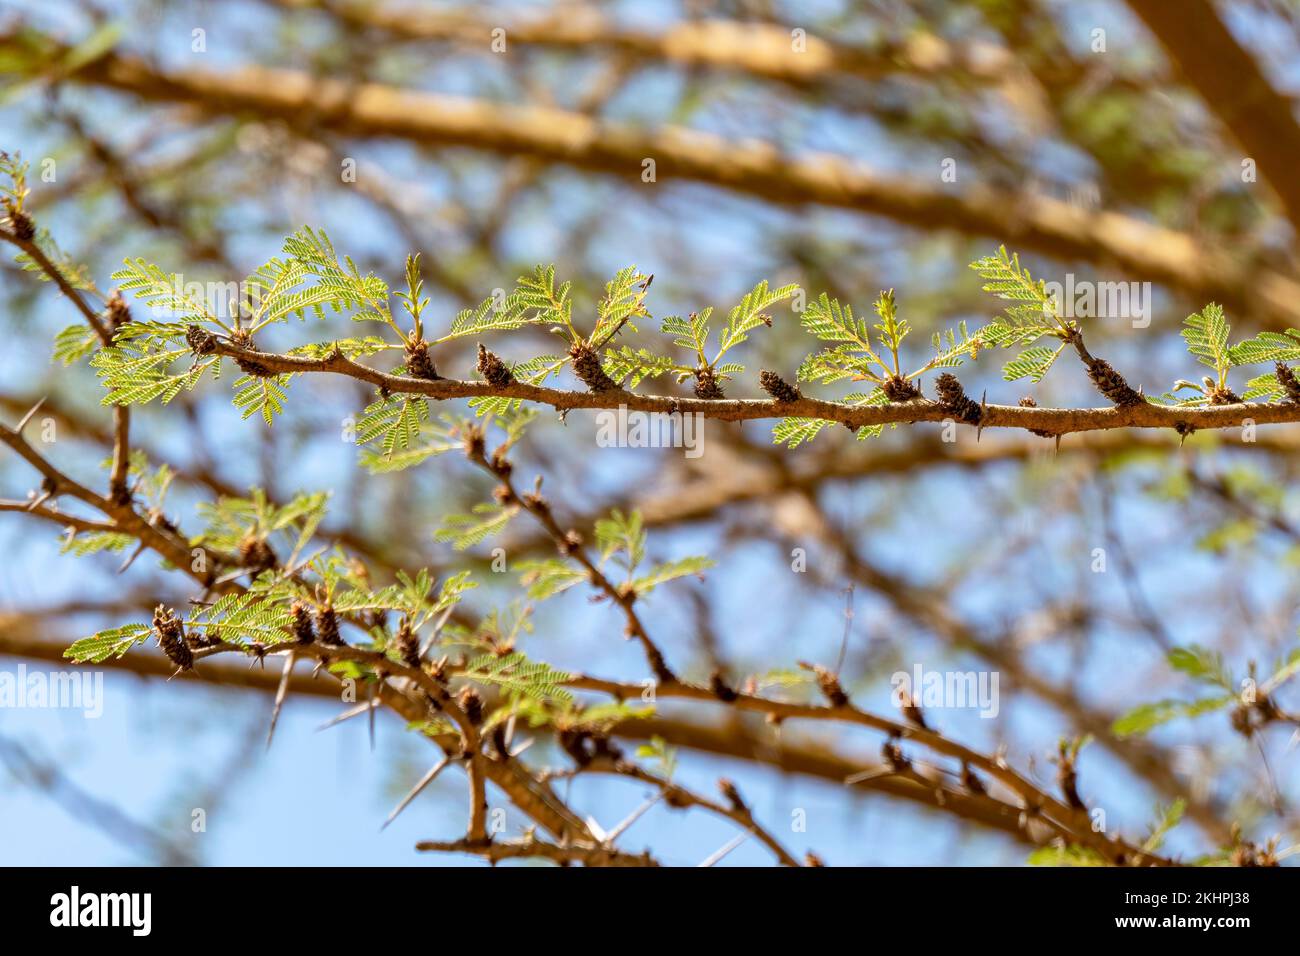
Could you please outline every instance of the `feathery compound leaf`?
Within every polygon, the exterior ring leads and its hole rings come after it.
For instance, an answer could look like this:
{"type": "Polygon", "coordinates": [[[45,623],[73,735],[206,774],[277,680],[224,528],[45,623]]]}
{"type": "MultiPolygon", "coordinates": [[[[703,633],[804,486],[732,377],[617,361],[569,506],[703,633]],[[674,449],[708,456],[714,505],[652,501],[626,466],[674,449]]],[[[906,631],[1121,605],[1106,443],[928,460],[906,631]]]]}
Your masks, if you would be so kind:
{"type": "Polygon", "coordinates": [[[767,280],[762,280],[754,287],[729,314],[728,321],[721,334],[719,356],[734,346],[745,341],[749,332],[761,324],[771,325],[771,316],[764,313],[777,303],[793,296],[800,289],[796,283],[770,290],[767,280]]]}
{"type": "Polygon", "coordinates": [[[1232,680],[1227,670],[1221,653],[1197,644],[1193,644],[1185,647],[1177,647],[1170,650],[1167,655],[1167,660],[1171,667],[1191,677],[1196,681],[1233,690],[1232,680]]]}
{"type": "Polygon", "coordinates": [[[1149,835],[1142,845],[1142,850],[1147,853],[1155,853],[1163,845],[1166,835],[1180,823],[1184,815],[1186,807],[1186,801],[1181,797],[1174,800],[1170,805],[1163,807],[1157,807],[1158,820],[1153,826],[1149,835]]]}
{"type": "Polygon", "coordinates": [[[1027,377],[1032,383],[1038,383],[1050,369],[1065,348],[1063,344],[1055,349],[1044,347],[1032,347],[1021,352],[1018,356],[1003,367],[1003,380],[1012,381],[1027,377]]]}
{"type": "Polygon", "coordinates": [[[525,697],[540,701],[567,702],[573,700],[573,694],[563,687],[563,683],[573,678],[571,674],[553,669],[547,664],[529,661],[522,653],[513,652],[502,656],[486,654],[477,657],[470,661],[460,676],[473,682],[495,684],[509,697],[525,697]]]}
{"type": "Polygon", "coordinates": [[[66,366],[70,365],[94,351],[99,340],[95,332],[85,322],[71,325],[59,332],[55,339],[52,358],[66,366]]]}
{"type": "Polygon", "coordinates": [[[70,553],[79,557],[105,551],[121,552],[137,540],[133,535],[113,532],[90,532],[67,538],[61,549],[61,553],[70,553]]]}
{"type": "Polygon", "coordinates": [[[204,320],[216,323],[216,319],[206,302],[201,297],[188,292],[179,274],[168,276],[158,266],[140,258],[124,260],[124,268],[112,274],[113,279],[123,291],[130,292],[157,311],[168,312],[190,320],[204,320]]]}
{"type": "Polygon", "coordinates": [[[356,426],[356,444],[366,444],[378,440],[383,455],[390,456],[396,451],[409,448],[418,437],[430,417],[428,402],[423,396],[403,395],[381,398],[367,406],[356,426]]]}
{"type": "Polygon", "coordinates": [[[825,426],[838,424],[832,421],[814,418],[787,417],[780,420],[773,426],[773,440],[775,444],[783,444],[787,447],[792,449],[815,438],[825,426]]]}
{"type": "Polygon", "coordinates": [[[1221,306],[1212,302],[1200,312],[1188,316],[1185,320],[1185,327],[1181,334],[1187,343],[1189,352],[1197,357],[1201,363],[1215,369],[1221,379],[1233,362],[1229,354],[1227,342],[1230,329],[1221,306]]]}
{"type": "Polygon", "coordinates": [[[517,506],[505,506],[494,503],[483,503],[474,506],[472,513],[447,515],[443,521],[443,527],[434,533],[435,540],[451,542],[456,550],[464,550],[477,544],[486,538],[503,530],[517,512],[517,506]]]}
{"type": "Polygon", "coordinates": [[[166,404],[183,390],[193,390],[206,371],[211,369],[215,376],[220,370],[219,358],[207,358],[193,362],[190,367],[179,373],[169,371],[175,361],[191,354],[189,348],[157,349],[128,342],[122,345],[102,349],[91,359],[91,364],[109,393],[101,400],[104,405],[117,404],[122,405],[143,404],[159,398],[166,404]]]}
{"type": "Polygon", "coordinates": [[[659,585],[678,578],[693,575],[701,575],[706,570],[717,565],[713,560],[702,556],[694,556],[659,564],[645,574],[634,579],[631,583],[632,589],[638,594],[647,594],[659,585]]]}
{"type": "Polygon", "coordinates": [[[975,358],[981,348],[989,347],[996,344],[985,337],[987,327],[979,330],[972,336],[969,332],[966,324],[963,320],[955,330],[950,329],[943,332],[934,332],[931,343],[936,355],[928,364],[929,369],[959,366],[966,357],[975,358]]]}
{"type": "Polygon", "coordinates": [[[1029,270],[1020,264],[1018,254],[1010,256],[1004,246],[1000,246],[996,254],[975,260],[969,266],[985,280],[983,290],[1015,305],[1005,307],[1004,312],[1012,327],[1020,331],[1035,329],[1050,331],[1062,327],[1053,298],[1046,290],[1044,280],[1034,280],[1029,270]]]}
{"type": "Polygon", "coordinates": [[[648,317],[649,313],[644,308],[644,299],[652,277],[640,273],[635,267],[629,267],[620,271],[606,286],[605,292],[597,305],[597,322],[589,340],[596,347],[606,344],[624,325],[636,331],[636,327],[631,320],[640,317],[648,317]]]}
{"type": "Polygon", "coordinates": [[[797,380],[829,384],[847,379],[855,381],[877,381],[881,378],[872,368],[871,360],[850,345],[838,345],[807,356],[801,363],[796,374],[797,380]]]}
{"type": "Polygon", "coordinates": [[[854,318],[851,306],[840,304],[838,300],[831,298],[823,292],[818,298],[809,303],[801,318],[802,326],[818,338],[827,341],[852,343],[864,348],[869,348],[870,339],[866,321],[854,318]]]}
{"type": "MultiPolygon", "coordinates": [[[[291,280],[301,272],[301,280],[313,275],[319,282],[302,302],[303,308],[325,302],[337,302],[340,308],[363,308],[368,310],[352,317],[357,320],[366,319],[391,322],[391,314],[388,303],[389,291],[386,282],[372,274],[363,275],[349,256],[341,262],[325,231],[304,227],[285,239],[283,253],[297,262],[286,267],[293,270],[282,277],[291,280]]],[[[294,311],[293,303],[297,301],[286,295],[284,301],[291,306],[286,313],[294,311]]],[[[278,292],[273,302],[281,296],[278,292]]]]}
{"type": "Polygon", "coordinates": [[[630,573],[644,560],[646,536],[641,513],[635,509],[626,516],[620,509],[614,509],[608,518],[598,520],[594,528],[602,563],[618,555],[617,562],[630,573]]]}
{"type": "Polygon", "coordinates": [[[685,318],[678,316],[666,316],[661,323],[661,333],[674,337],[674,345],[694,351],[702,363],[706,361],[704,353],[709,333],[709,321],[713,311],[712,307],[707,307],[685,318]]]}
{"type": "Polygon", "coordinates": [[[1159,726],[1176,719],[1193,717],[1220,710],[1236,701],[1234,694],[1191,702],[1167,700],[1140,705],[1113,721],[1112,730],[1119,737],[1143,735],[1159,726]]]}
{"type": "Polygon", "coordinates": [[[1261,332],[1255,338],[1246,340],[1228,349],[1229,362],[1234,366],[1278,361],[1291,362],[1300,359],[1300,331],[1289,329],[1281,333],[1275,332],[1261,332]]]}
{"type": "Polygon", "coordinates": [[[1073,844],[1065,847],[1055,846],[1046,846],[1032,852],[1026,862],[1034,866],[1084,867],[1102,867],[1110,865],[1105,857],[1095,849],[1073,844]]]}
{"type": "Polygon", "coordinates": [[[462,310],[453,320],[447,334],[437,341],[445,341],[456,338],[481,334],[486,332],[518,329],[526,325],[544,321],[539,310],[529,306],[529,300],[517,293],[509,296],[487,298],[475,308],[462,310]]]}
{"type": "Polygon", "coordinates": [[[633,390],[644,378],[654,378],[666,373],[676,371],[689,371],[674,361],[671,357],[654,354],[644,348],[635,349],[625,344],[621,349],[606,352],[603,358],[603,366],[606,373],[617,383],[633,390]]]}
{"type": "Polygon", "coordinates": [[[286,388],[292,376],[287,374],[271,376],[242,376],[233,383],[236,393],[232,402],[241,412],[241,418],[246,419],[259,412],[268,426],[272,424],[274,415],[282,413],[287,395],[286,388]]]}
{"type": "Polygon", "coordinates": [[[517,567],[520,573],[520,582],[528,588],[528,597],[533,600],[545,600],[586,581],[588,576],[585,571],[560,559],[545,559],[520,562],[517,567]]]}
{"type": "Polygon", "coordinates": [[[99,663],[111,657],[120,658],[136,644],[147,639],[153,628],[148,624],[133,623],[101,631],[92,636],[78,640],[65,650],[64,657],[79,662],[99,663]]]}

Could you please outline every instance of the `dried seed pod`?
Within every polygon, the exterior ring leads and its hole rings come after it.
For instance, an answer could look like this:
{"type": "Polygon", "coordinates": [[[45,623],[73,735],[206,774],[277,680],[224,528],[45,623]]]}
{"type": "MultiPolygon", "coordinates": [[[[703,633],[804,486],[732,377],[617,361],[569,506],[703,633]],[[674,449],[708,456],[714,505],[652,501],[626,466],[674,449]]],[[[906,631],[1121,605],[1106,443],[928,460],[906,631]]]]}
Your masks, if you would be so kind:
{"type": "Polygon", "coordinates": [[[250,534],[241,541],[239,548],[239,553],[243,566],[249,570],[253,576],[277,566],[279,560],[273,550],[263,537],[250,534]]]}
{"type": "Polygon", "coordinates": [[[720,670],[714,670],[710,676],[710,689],[714,696],[724,702],[734,702],[739,696],[736,691],[727,684],[720,670]]]}
{"type": "Polygon", "coordinates": [[[935,383],[940,405],[959,420],[972,424],[979,424],[981,417],[981,406],[969,398],[957,378],[950,373],[944,372],[937,377],[935,383]]]}
{"type": "Polygon", "coordinates": [[[563,728],[558,731],[557,738],[560,745],[579,767],[585,767],[590,764],[592,757],[586,746],[589,735],[585,730],[570,728],[563,728]]]}
{"type": "Polygon", "coordinates": [[[500,358],[480,344],[478,346],[477,370],[483,377],[486,382],[496,388],[505,388],[515,382],[514,376],[510,370],[500,358]]]}
{"type": "Polygon", "coordinates": [[[911,761],[904,756],[894,738],[887,738],[882,746],[882,757],[893,772],[905,772],[911,768],[911,761]]]}
{"type": "Polygon", "coordinates": [[[1207,395],[1211,405],[1228,405],[1241,403],[1242,399],[1227,386],[1220,386],[1208,379],[1207,395]]]}
{"type": "Polygon", "coordinates": [[[1098,391],[1115,405],[1120,407],[1140,405],[1146,401],[1140,394],[1130,387],[1123,377],[1106,360],[1091,358],[1087,362],[1088,374],[1098,391]]]}
{"type": "Polygon", "coordinates": [[[924,717],[923,711],[919,705],[915,696],[908,696],[904,701],[901,707],[901,711],[904,717],[912,724],[920,729],[926,730],[930,729],[924,717]]]}
{"type": "MultiPolygon", "coordinates": [[[[1020,407],[1033,408],[1038,406],[1036,401],[1032,397],[1024,396],[1018,403],[1020,407]]],[[[1039,429],[1029,429],[1030,433],[1038,437],[1049,438],[1055,437],[1054,433],[1039,429]]]]}
{"type": "Polygon", "coordinates": [[[976,795],[983,795],[987,794],[987,789],[984,784],[967,763],[963,763],[962,767],[961,782],[964,788],[970,793],[976,795]]]}
{"type": "Polygon", "coordinates": [[[623,751],[613,743],[607,734],[593,734],[591,739],[594,757],[607,759],[615,762],[623,758],[623,751]]]}
{"type": "Polygon", "coordinates": [[[111,330],[116,331],[132,320],[130,309],[119,289],[113,289],[106,304],[106,316],[111,330]]]}
{"type": "Polygon", "coordinates": [[[646,651],[648,662],[659,683],[672,683],[676,682],[676,676],[668,666],[661,653],[657,648],[650,646],[646,651]]]}
{"type": "Polygon", "coordinates": [[[295,601],[290,608],[291,622],[291,632],[296,642],[304,645],[314,643],[315,639],[315,633],[311,618],[310,611],[307,605],[300,601],[295,601]]]}
{"type": "Polygon", "coordinates": [[[7,196],[0,200],[4,205],[11,228],[15,236],[21,241],[30,241],[36,236],[36,229],[32,218],[25,212],[19,209],[13,199],[7,196]]]}
{"type": "Polygon", "coordinates": [[[899,376],[895,375],[890,377],[881,385],[881,390],[891,402],[902,402],[921,397],[922,393],[915,384],[899,376]]]}
{"type": "Polygon", "coordinates": [[[819,688],[832,707],[839,707],[848,706],[850,700],[843,690],[835,673],[820,665],[799,661],[799,667],[814,673],[819,688]]]}
{"type": "Polygon", "coordinates": [[[714,371],[710,368],[705,367],[695,371],[696,382],[694,386],[694,393],[699,399],[712,400],[721,399],[725,397],[724,393],[714,371]]]}
{"type": "Polygon", "coordinates": [[[1285,392],[1288,400],[1293,403],[1300,403],[1300,384],[1293,370],[1281,361],[1275,363],[1275,377],[1285,392]]]}
{"type": "Polygon", "coordinates": [[[419,648],[419,643],[407,617],[403,616],[393,640],[393,646],[397,653],[400,660],[409,667],[417,669],[421,667],[419,648]]]}
{"type": "Polygon", "coordinates": [[[506,725],[503,723],[498,723],[493,729],[489,739],[493,750],[498,759],[506,760],[509,756],[509,747],[506,732],[506,725]]]}
{"type": "Polygon", "coordinates": [[[215,352],[217,343],[215,335],[199,326],[190,324],[187,328],[186,337],[187,344],[195,355],[207,355],[215,352]]]}
{"type": "Polygon", "coordinates": [[[798,388],[787,382],[776,373],[765,369],[760,371],[759,378],[759,384],[775,401],[787,403],[801,400],[802,396],[798,388]]]}
{"type": "Polygon", "coordinates": [[[742,813],[747,811],[747,807],[734,783],[730,780],[726,778],[719,778],[718,785],[719,790],[734,810],[742,813]]]}
{"type": "Polygon", "coordinates": [[[1074,758],[1070,751],[1069,745],[1065,741],[1061,741],[1059,749],[1057,780],[1060,789],[1068,806],[1077,810],[1086,810],[1085,805],[1077,792],[1077,775],[1074,758]]]}
{"type": "Polygon", "coordinates": [[[420,340],[414,342],[408,341],[405,347],[406,365],[407,374],[412,377],[427,380],[436,380],[440,377],[437,372],[433,362],[429,355],[427,342],[420,340]]]}
{"type": "Polygon", "coordinates": [[[160,604],[155,610],[152,623],[159,645],[168,658],[181,670],[192,669],[194,660],[192,652],[186,641],[184,625],[174,611],[160,604]]]}
{"type": "Polygon", "coordinates": [[[571,347],[569,353],[575,374],[592,392],[599,392],[616,390],[620,387],[608,375],[603,368],[598,354],[584,342],[578,342],[571,347]]]}
{"type": "Polygon", "coordinates": [[[477,725],[481,723],[483,718],[483,701],[478,692],[473,687],[464,687],[458,697],[458,703],[468,719],[472,724],[477,725]]]}
{"type": "Polygon", "coordinates": [[[336,610],[330,605],[326,604],[316,610],[316,629],[321,643],[334,646],[343,646],[345,643],[341,636],[340,626],[336,610]]]}

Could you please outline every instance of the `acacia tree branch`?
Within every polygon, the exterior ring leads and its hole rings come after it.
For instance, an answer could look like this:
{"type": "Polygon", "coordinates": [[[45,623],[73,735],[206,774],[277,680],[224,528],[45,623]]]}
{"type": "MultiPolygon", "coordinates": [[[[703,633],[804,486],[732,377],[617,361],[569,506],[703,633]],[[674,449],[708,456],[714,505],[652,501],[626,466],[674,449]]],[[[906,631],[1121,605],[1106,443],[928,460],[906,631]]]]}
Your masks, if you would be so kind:
{"type": "Polygon", "coordinates": [[[954,421],[979,428],[1013,428],[1062,435],[1078,432],[1127,428],[1171,428],[1185,434],[1197,430],[1236,427],[1244,423],[1271,424],[1300,422],[1300,403],[1241,403],[1203,407],[1172,407],[1148,403],[1102,408],[1059,408],[981,405],[978,421],[960,421],[949,406],[924,399],[873,406],[856,406],[809,398],[787,401],[748,399],[709,399],[638,394],[619,389],[596,392],[571,391],[516,382],[501,387],[484,382],[444,378],[429,380],[388,374],[352,360],[337,350],[321,359],[251,350],[217,339],[212,353],[250,362],[276,374],[334,373],[362,381],[392,393],[417,394],[440,400],[492,396],[514,398],[549,406],[563,412],[578,409],[626,409],[669,414],[697,414],[720,421],[741,421],[795,417],[823,419],[855,428],[872,425],[954,421]]]}
{"type": "MultiPolygon", "coordinates": [[[[745,145],[697,130],[669,126],[649,132],[562,110],[536,107],[510,107],[479,100],[430,94],[379,84],[352,84],[297,72],[248,66],[226,72],[158,70],[136,57],[109,52],[73,71],[66,79],[107,86],[155,102],[187,102],[221,115],[255,115],[314,125],[348,135],[397,137],[425,144],[465,146],[503,155],[525,156],[628,177],[640,176],[646,158],[655,159],[658,182],[681,180],[706,183],[785,204],[815,203],[885,216],[907,225],[994,236],[1059,258],[1113,264],[1131,275],[1172,285],[1198,301],[1217,300],[1272,327],[1300,326],[1300,283],[1277,272],[1246,266],[1184,234],[1113,212],[1092,212],[1049,197],[1011,194],[985,187],[957,195],[915,181],[884,176],[858,163],[827,154],[791,159],[769,144],[745,145]]],[[[0,46],[40,64],[60,60],[67,49],[51,40],[0,36],[0,46]]]]}
{"type": "Polygon", "coordinates": [[[1158,0],[1128,0],[1129,6],[1158,39],[1185,78],[1246,151],[1277,194],[1294,231],[1300,235],[1300,178],[1296,174],[1296,160],[1300,153],[1300,128],[1293,101],[1275,89],[1255,58],[1236,39],[1207,0],[1180,0],[1176,4],[1158,0]]]}
{"type": "Polygon", "coordinates": [[[275,5],[292,10],[325,10],[352,29],[379,30],[399,39],[415,41],[450,41],[487,48],[495,29],[504,29],[506,43],[572,52],[603,50],[640,62],[670,62],[684,66],[730,70],[802,87],[848,77],[870,80],[898,74],[925,76],[948,73],[983,84],[1005,81],[1013,59],[1005,48],[978,41],[959,46],[933,34],[915,34],[900,42],[882,42],[871,48],[852,46],[813,35],[805,36],[802,50],[794,47],[791,28],[775,24],[714,19],[679,22],[660,33],[628,28],[591,6],[566,7],[561,13],[513,19],[509,22],[475,13],[402,8],[326,0],[274,0],[275,5]]]}

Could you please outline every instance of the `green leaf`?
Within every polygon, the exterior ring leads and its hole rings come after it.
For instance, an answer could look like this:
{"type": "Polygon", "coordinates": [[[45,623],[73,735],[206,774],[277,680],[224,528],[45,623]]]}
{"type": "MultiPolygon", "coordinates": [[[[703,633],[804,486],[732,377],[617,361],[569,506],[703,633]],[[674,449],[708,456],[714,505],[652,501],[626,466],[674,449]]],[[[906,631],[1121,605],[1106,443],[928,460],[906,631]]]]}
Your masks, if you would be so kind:
{"type": "Polygon", "coordinates": [[[1285,363],[1300,360],[1300,331],[1290,329],[1283,332],[1261,332],[1255,338],[1246,340],[1228,349],[1228,358],[1233,366],[1280,361],[1285,363]]]}
{"type": "Polygon", "coordinates": [[[1155,853],[1163,845],[1165,836],[1182,820],[1186,807],[1186,801],[1181,797],[1176,799],[1169,805],[1165,807],[1157,807],[1158,820],[1153,826],[1151,832],[1142,845],[1142,850],[1147,853],[1155,853]]]}
{"type": "Polygon", "coordinates": [[[158,266],[141,258],[124,260],[124,268],[112,274],[112,278],[124,292],[130,292],[155,310],[169,312],[188,320],[217,322],[205,299],[188,294],[180,274],[169,276],[158,266]]]}
{"type": "Polygon", "coordinates": [[[686,370],[670,357],[657,355],[644,348],[635,349],[625,344],[620,350],[606,352],[603,358],[603,369],[617,383],[629,389],[634,389],[644,378],[654,378],[669,372],[686,370]]]}
{"type": "Polygon", "coordinates": [[[70,365],[93,352],[99,342],[98,335],[84,322],[71,325],[59,332],[55,339],[53,354],[53,359],[66,366],[70,365]]]}
{"type": "Polygon", "coordinates": [[[540,701],[568,702],[573,699],[573,694],[562,685],[574,676],[566,672],[556,670],[544,663],[529,661],[522,653],[512,652],[501,656],[490,654],[480,655],[469,662],[459,676],[476,683],[489,683],[497,686],[509,697],[524,697],[540,701]]]}
{"type": "Polygon", "coordinates": [[[1013,360],[1007,363],[1003,369],[1003,380],[1012,381],[1027,377],[1032,383],[1038,383],[1050,369],[1065,348],[1063,344],[1057,348],[1035,347],[1024,350],[1013,360]]]}
{"type": "Polygon", "coordinates": [[[1222,687],[1230,691],[1234,689],[1220,652],[1195,644],[1184,647],[1177,647],[1170,650],[1167,655],[1167,660],[1170,666],[1200,682],[1222,687]]]}
{"type": "Polygon", "coordinates": [[[779,420],[773,427],[773,440],[775,444],[783,444],[792,449],[815,438],[822,429],[829,425],[834,425],[838,423],[832,421],[813,418],[788,417],[779,420]]]}
{"type": "Polygon", "coordinates": [[[635,510],[626,515],[619,509],[614,509],[608,518],[597,520],[595,527],[595,533],[602,563],[619,554],[618,562],[631,574],[644,558],[646,537],[641,513],[635,510]]]}
{"type": "Polygon", "coordinates": [[[854,318],[851,306],[840,304],[838,300],[831,298],[823,292],[818,298],[809,303],[801,318],[802,326],[817,337],[825,341],[851,343],[869,349],[869,333],[866,321],[854,318]]]}
{"type": "Polygon", "coordinates": [[[434,535],[435,540],[451,542],[456,550],[464,550],[477,544],[488,537],[502,531],[517,512],[517,507],[513,506],[508,507],[493,503],[483,503],[475,506],[470,514],[454,514],[446,516],[443,521],[443,526],[434,535]]]}
{"type": "Polygon", "coordinates": [[[1108,865],[1106,859],[1095,849],[1072,844],[1064,847],[1054,845],[1039,848],[1031,853],[1027,860],[1028,865],[1039,866],[1082,867],[1100,867],[1108,865]]]}
{"type": "Polygon", "coordinates": [[[728,321],[721,334],[718,357],[734,346],[745,341],[750,331],[763,324],[771,325],[771,316],[765,313],[775,304],[793,296],[800,289],[796,283],[770,290],[767,280],[762,280],[754,287],[729,314],[728,321]]]}
{"type": "Polygon", "coordinates": [[[138,540],[132,535],[114,532],[86,532],[67,539],[61,549],[61,553],[70,553],[79,557],[103,551],[121,552],[138,540]]]}
{"type": "Polygon", "coordinates": [[[1197,357],[1201,363],[1215,369],[1221,378],[1233,363],[1229,353],[1227,342],[1230,329],[1221,306],[1211,302],[1201,312],[1187,316],[1182,336],[1187,342],[1189,352],[1197,357]]]}
{"type": "Polygon", "coordinates": [[[713,311],[712,307],[707,307],[691,314],[686,318],[674,315],[665,317],[661,323],[661,333],[674,337],[674,345],[694,351],[702,364],[706,360],[704,354],[709,333],[709,321],[713,311]]]}
{"type": "Polygon", "coordinates": [[[521,574],[521,583],[528,587],[528,597],[533,600],[545,600],[587,580],[587,572],[560,559],[522,561],[517,567],[521,574]]]}
{"type": "Polygon", "coordinates": [[[1058,330],[1062,324],[1052,297],[1046,290],[1044,280],[1035,280],[1028,269],[1020,264],[1018,255],[1009,255],[1004,245],[1000,246],[996,254],[975,260],[970,265],[985,281],[982,290],[1013,304],[1003,309],[1010,326],[1018,332],[1034,330],[1045,332],[1058,330]]]}
{"type": "Polygon", "coordinates": [[[241,416],[244,420],[259,412],[267,425],[271,425],[275,414],[282,413],[287,395],[286,388],[292,376],[287,374],[271,376],[242,376],[233,383],[236,393],[232,402],[241,412],[241,416]]]}
{"type": "Polygon", "coordinates": [[[148,638],[153,629],[150,624],[133,623],[101,631],[92,636],[78,640],[65,650],[64,657],[79,662],[99,663],[111,657],[120,658],[136,644],[148,638]]]}
{"type": "Polygon", "coordinates": [[[597,321],[589,340],[593,346],[604,346],[617,331],[625,326],[637,330],[630,320],[648,315],[643,303],[652,277],[642,274],[633,266],[621,270],[606,286],[605,292],[597,305],[597,321]]]}
{"type": "Polygon", "coordinates": [[[716,562],[704,556],[693,556],[657,565],[647,573],[636,578],[631,583],[632,589],[639,594],[648,594],[654,587],[675,579],[691,575],[700,575],[706,570],[715,566],[716,562]]]}
{"type": "Polygon", "coordinates": [[[398,449],[407,449],[419,436],[424,425],[430,420],[428,401],[422,396],[405,394],[398,396],[382,397],[367,406],[356,426],[356,444],[367,444],[377,440],[384,455],[388,456],[398,449]]]}
{"type": "Polygon", "coordinates": [[[1125,737],[1145,734],[1159,726],[1179,718],[1191,718],[1219,710],[1234,703],[1236,699],[1233,694],[1220,697],[1203,699],[1193,702],[1166,700],[1140,705],[1115,720],[1112,725],[1112,730],[1117,736],[1125,737]]]}

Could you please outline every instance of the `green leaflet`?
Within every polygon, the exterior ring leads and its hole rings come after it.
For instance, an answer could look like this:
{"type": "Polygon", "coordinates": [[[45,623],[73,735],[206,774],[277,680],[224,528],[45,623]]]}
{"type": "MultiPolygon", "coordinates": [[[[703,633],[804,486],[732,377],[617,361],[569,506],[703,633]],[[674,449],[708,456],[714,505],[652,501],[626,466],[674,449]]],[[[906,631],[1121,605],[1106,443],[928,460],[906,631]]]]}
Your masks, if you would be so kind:
{"type": "Polygon", "coordinates": [[[1212,302],[1200,312],[1188,316],[1181,334],[1187,343],[1189,352],[1198,358],[1200,363],[1215,369],[1221,381],[1229,368],[1234,364],[1227,342],[1230,329],[1222,308],[1212,302]]]}
{"type": "Polygon", "coordinates": [[[567,702],[573,699],[573,694],[562,685],[574,676],[566,672],[556,670],[544,663],[529,661],[522,653],[512,652],[503,655],[483,654],[468,662],[460,676],[472,682],[496,684],[508,697],[524,697],[543,702],[567,702]]]}
{"type": "Polygon", "coordinates": [[[505,506],[495,503],[482,503],[474,506],[471,513],[453,514],[443,518],[443,526],[435,532],[434,540],[450,542],[456,550],[464,550],[503,530],[519,509],[515,506],[505,506]]]}
{"type": "Polygon", "coordinates": [[[152,631],[151,625],[134,623],[120,626],[98,632],[92,636],[78,640],[65,650],[64,657],[83,663],[98,663],[111,658],[120,658],[136,644],[148,638],[152,631]]]}
{"type": "Polygon", "coordinates": [[[1223,709],[1236,701],[1235,694],[1189,702],[1166,700],[1140,705],[1113,721],[1112,730],[1117,736],[1123,737],[1143,735],[1161,725],[1180,718],[1191,718],[1223,709]]]}

